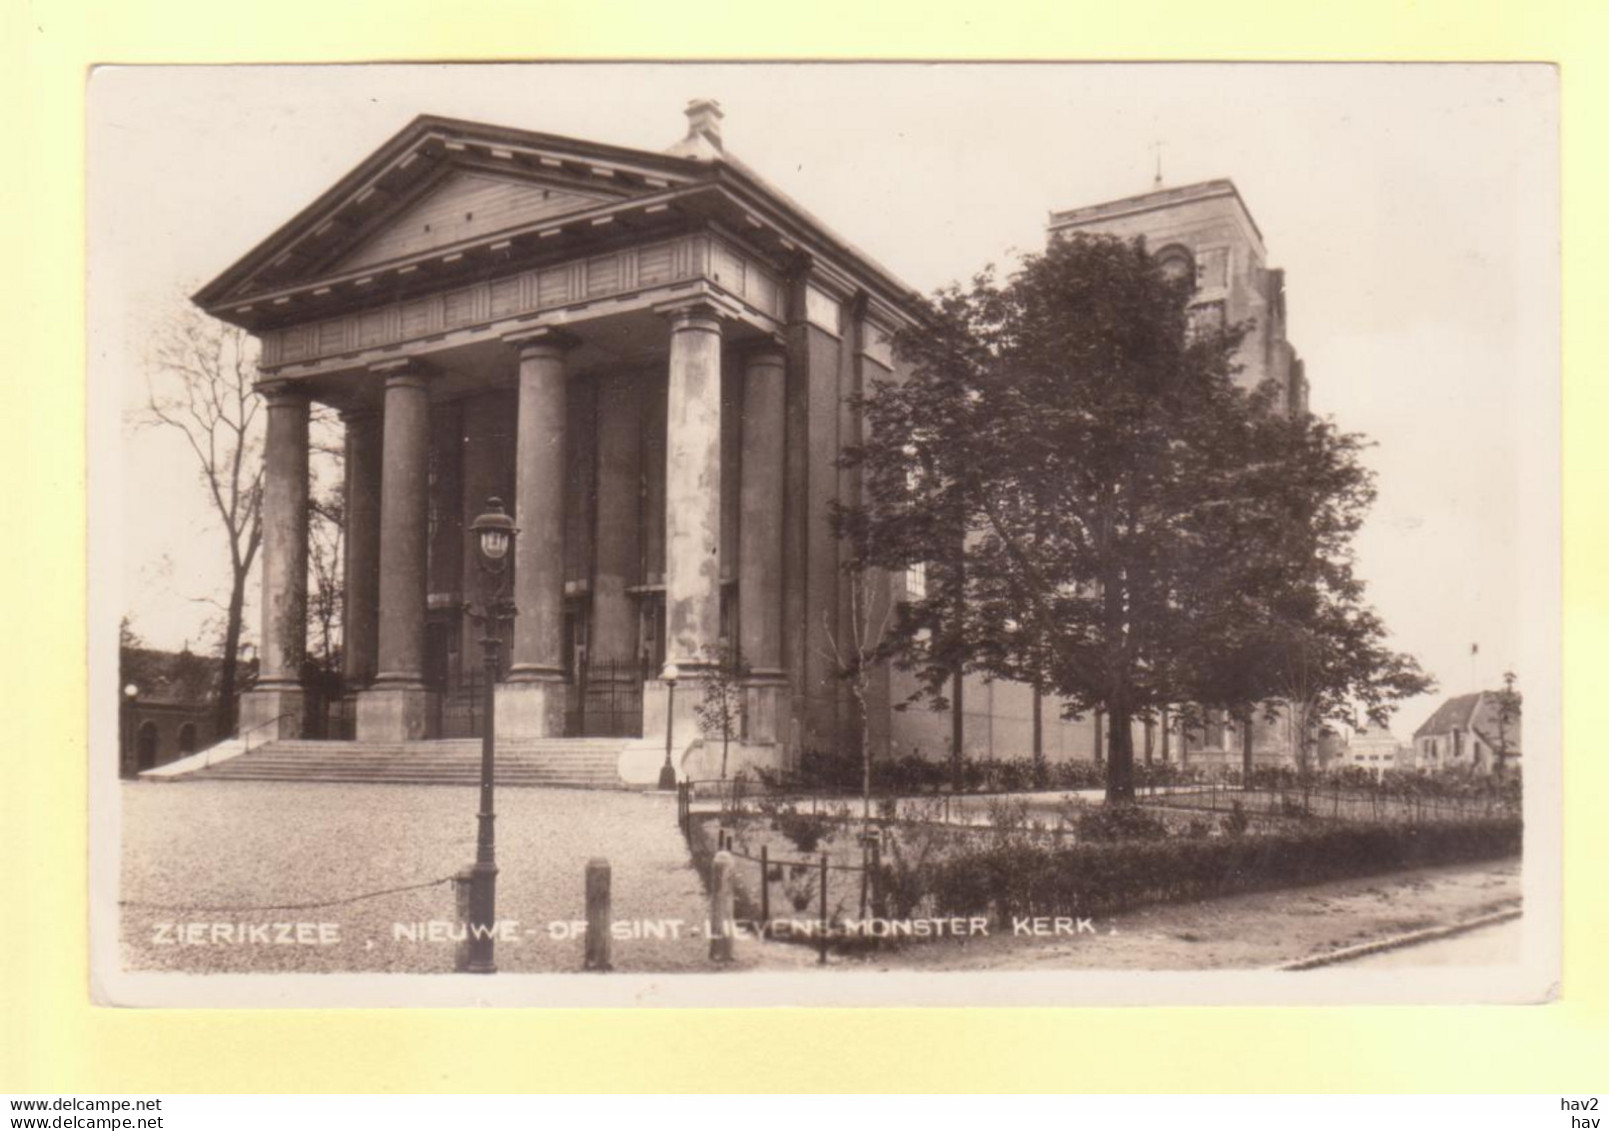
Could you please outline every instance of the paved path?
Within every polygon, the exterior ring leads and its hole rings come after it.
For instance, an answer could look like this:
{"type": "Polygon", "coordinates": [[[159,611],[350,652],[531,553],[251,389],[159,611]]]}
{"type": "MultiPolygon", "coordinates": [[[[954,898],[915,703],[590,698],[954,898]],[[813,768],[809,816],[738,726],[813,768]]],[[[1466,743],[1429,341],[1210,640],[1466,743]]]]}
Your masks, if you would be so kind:
{"type": "MultiPolygon", "coordinates": [[[[1459,922],[1517,904],[1522,890],[1518,858],[1479,864],[1426,869],[1190,903],[1154,906],[1092,921],[1094,933],[1065,938],[998,935],[961,943],[930,944],[867,957],[866,963],[887,968],[940,969],[1124,969],[1128,970],[1265,969],[1316,954],[1437,925],[1459,922]]],[[[1448,960],[1431,953],[1429,962],[1448,960]]]]}
{"type": "MultiPolygon", "coordinates": [[[[452,889],[447,883],[326,908],[287,908],[448,877],[474,860],[477,789],[460,787],[246,782],[125,783],[123,891],[125,957],[130,968],[197,971],[298,971],[446,972],[453,968],[451,942],[410,942],[400,925],[456,920],[452,889]],[[259,941],[174,945],[156,941],[167,923],[237,924],[336,922],[341,940],[337,945],[275,945],[259,941]]],[[[612,860],[615,919],[680,925],[681,938],[626,938],[615,942],[615,966],[622,970],[708,969],[703,924],[706,898],[676,825],[673,796],[612,791],[521,789],[503,791],[497,797],[498,917],[518,920],[519,942],[499,946],[499,967],[511,971],[558,971],[579,969],[582,943],[563,925],[584,916],[584,864],[595,855],[612,860]]]]}

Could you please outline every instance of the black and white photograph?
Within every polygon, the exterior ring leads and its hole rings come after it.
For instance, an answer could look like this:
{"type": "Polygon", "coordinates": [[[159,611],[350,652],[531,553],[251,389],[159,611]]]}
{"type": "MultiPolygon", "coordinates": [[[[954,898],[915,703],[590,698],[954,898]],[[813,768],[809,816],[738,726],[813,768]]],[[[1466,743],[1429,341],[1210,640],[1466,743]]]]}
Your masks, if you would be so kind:
{"type": "Polygon", "coordinates": [[[91,988],[98,1002],[146,1006],[1331,1004],[1541,1002],[1558,994],[1561,822],[1558,73],[1548,65],[779,63],[101,67],[88,77],[91,988]]]}

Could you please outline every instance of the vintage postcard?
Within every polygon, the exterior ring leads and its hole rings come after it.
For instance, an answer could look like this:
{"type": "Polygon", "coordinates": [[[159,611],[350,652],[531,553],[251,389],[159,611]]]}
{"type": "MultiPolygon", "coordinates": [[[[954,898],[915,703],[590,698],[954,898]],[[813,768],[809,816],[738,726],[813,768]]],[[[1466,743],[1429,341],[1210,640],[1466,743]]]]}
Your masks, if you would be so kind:
{"type": "Polygon", "coordinates": [[[98,68],[88,80],[92,989],[102,1004],[203,1006],[1529,1003],[1556,997],[1560,970],[1558,74],[1544,65],[535,64],[98,68]]]}

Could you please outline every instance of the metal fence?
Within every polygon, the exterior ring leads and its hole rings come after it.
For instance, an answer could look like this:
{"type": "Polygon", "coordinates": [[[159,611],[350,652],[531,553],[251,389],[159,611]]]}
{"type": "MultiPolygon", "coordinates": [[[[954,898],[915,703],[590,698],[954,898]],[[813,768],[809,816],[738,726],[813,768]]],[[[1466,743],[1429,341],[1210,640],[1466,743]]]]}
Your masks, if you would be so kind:
{"type": "Polygon", "coordinates": [[[575,736],[598,737],[641,737],[643,729],[643,691],[648,668],[644,661],[596,660],[589,659],[577,665],[575,683],[572,688],[566,722],[567,733],[575,736]]]}

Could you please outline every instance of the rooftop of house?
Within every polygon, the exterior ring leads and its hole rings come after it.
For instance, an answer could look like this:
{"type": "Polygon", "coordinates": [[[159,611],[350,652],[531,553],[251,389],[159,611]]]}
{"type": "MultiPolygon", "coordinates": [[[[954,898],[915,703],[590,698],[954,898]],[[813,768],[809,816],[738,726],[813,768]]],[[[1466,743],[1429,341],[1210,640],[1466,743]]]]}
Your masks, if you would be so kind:
{"type": "Polygon", "coordinates": [[[1502,691],[1481,691],[1448,698],[1414,733],[1415,739],[1448,735],[1455,731],[1474,732],[1490,745],[1497,745],[1499,741],[1506,741],[1512,752],[1518,752],[1521,746],[1522,722],[1522,697],[1515,691],[1515,704],[1511,719],[1502,718],[1502,691]]]}

